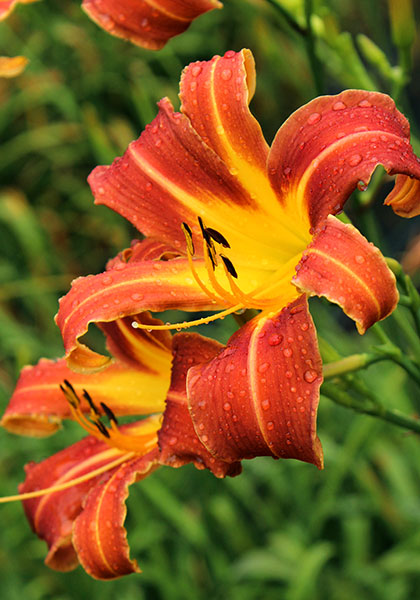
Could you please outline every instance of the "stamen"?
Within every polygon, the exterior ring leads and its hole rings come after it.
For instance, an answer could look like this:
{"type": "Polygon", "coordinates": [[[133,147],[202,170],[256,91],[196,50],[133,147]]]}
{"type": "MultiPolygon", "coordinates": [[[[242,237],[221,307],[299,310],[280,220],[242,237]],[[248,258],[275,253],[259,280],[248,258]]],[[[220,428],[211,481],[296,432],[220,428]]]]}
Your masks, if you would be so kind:
{"type": "Polygon", "coordinates": [[[230,248],[231,247],[229,243],[226,239],[221,233],[214,229],[206,226],[206,230],[209,235],[213,238],[213,240],[220,244],[224,247],[226,248],[230,248]]]}
{"type": "MultiPolygon", "coordinates": [[[[153,421],[154,424],[152,430],[144,433],[138,432],[134,435],[119,432],[118,426],[118,422],[113,412],[105,403],[101,402],[101,406],[110,421],[110,428],[107,428],[105,424],[100,420],[100,413],[89,394],[84,390],[83,395],[88,401],[91,408],[90,420],[86,418],[81,409],[80,404],[80,400],[72,385],[66,379],[65,386],[59,385],[68,400],[73,419],[80,424],[83,429],[96,438],[119,450],[130,452],[132,451],[139,455],[145,454],[149,447],[154,445],[157,440],[156,433],[160,426],[156,417],[153,421]]],[[[151,325],[143,325],[150,329],[151,325]]]]}
{"type": "Polygon", "coordinates": [[[103,434],[106,438],[110,439],[110,435],[105,425],[99,420],[95,421],[93,423],[97,428],[101,434],[103,434]]]}
{"type": "Polygon", "coordinates": [[[238,278],[238,276],[235,268],[233,264],[230,260],[230,259],[225,256],[221,254],[220,256],[227,270],[234,278],[238,278]]]}
{"type": "Polygon", "coordinates": [[[91,409],[92,413],[98,417],[100,417],[100,413],[93,401],[88,392],[84,388],[83,392],[83,396],[87,401],[88,402],[91,409]]]}
{"type": "Polygon", "coordinates": [[[186,241],[188,254],[194,255],[194,245],[193,240],[192,231],[188,224],[184,222],[181,224],[181,228],[184,234],[186,241]]]}
{"type": "Polygon", "coordinates": [[[100,402],[100,404],[102,408],[106,414],[111,424],[113,422],[117,425],[118,425],[118,421],[115,415],[111,409],[103,402],[100,402]]]}
{"type": "Polygon", "coordinates": [[[27,500],[43,496],[50,493],[59,492],[85,482],[102,474],[128,461],[136,455],[134,452],[125,453],[115,460],[86,474],[56,486],[53,486],[32,492],[23,493],[21,494],[3,497],[0,497],[0,503],[5,503],[10,502],[27,500]]]}

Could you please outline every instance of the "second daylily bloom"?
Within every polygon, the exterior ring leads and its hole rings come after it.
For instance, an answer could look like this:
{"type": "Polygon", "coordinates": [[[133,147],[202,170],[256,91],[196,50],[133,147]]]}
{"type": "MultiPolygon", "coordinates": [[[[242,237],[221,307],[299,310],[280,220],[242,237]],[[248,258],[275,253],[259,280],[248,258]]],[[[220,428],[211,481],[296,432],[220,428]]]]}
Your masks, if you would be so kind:
{"type": "Polygon", "coordinates": [[[169,39],[185,31],[194,19],[204,13],[216,8],[221,8],[222,4],[217,0],[185,0],[181,2],[174,0],[117,0],[83,0],[82,6],[85,11],[97,24],[110,33],[148,49],[157,50],[163,47],[169,39]]]}
{"type": "MultiPolygon", "coordinates": [[[[100,579],[111,579],[140,570],[136,562],[130,559],[124,524],[129,485],[148,476],[162,464],[177,467],[192,461],[199,468],[209,468],[217,477],[240,473],[240,463],[230,456],[228,461],[215,459],[199,441],[188,413],[186,394],[186,376],[189,368],[215,355],[221,348],[220,344],[196,334],[180,333],[171,338],[168,332],[148,332],[131,328],[132,317],[101,324],[107,340],[107,345],[114,358],[103,370],[89,375],[70,371],[64,360],[54,361],[41,360],[38,365],[24,369],[1,424],[14,433],[42,436],[55,432],[63,418],[73,418],[91,435],[41,462],[27,464],[25,481],[19,488],[27,517],[33,529],[48,544],[47,565],[62,572],[72,569],[80,563],[91,576],[100,579]],[[117,418],[129,415],[150,415],[131,424],[119,425],[117,418]]],[[[150,326],[162,323],[144,313],[135,317],[140,323],[150,326]]]]}
{"type": "Polygon", "coordinates": [[[397,176],[395,187],[386,201],[399,216],[419,215],[420,165],[409,144],[409,124],[386,94],[354,90],[315,99],[295,112],[279,130],[270,149],[248,107],[256,86],[253,54],[247,50],[188,65],[181,79],[181,112],[176,112],[167,98],[159,103],[159,115],[110,167],[97,167],[88,178],[97,203],[105,204],[121,214],[152,240],[167,244],[165,260],[143,260],[120,265],[114,271],[77,280],[61,302],[57,319],[72,366],[103,360],[77,341],[91,322],[112,320],[144,310],[160,311],[172,308],[188,310],[220,310],[219,314],[197,322],[205,322],[249,307],[263,311],[236,334],[217,358],[188,372],[188,402],[197,433],[210,452],[217,457],[228,447],[241,456],[243,436],[260,435],[260,448],[253,453],[299,458],[322,466],[322,454],[315,432],[315,415],[322,373],[314,328],[307,307],[307,296],[316,294],[340,305],[348,316],[355,320],[360,333],[392,312],[399,300],[395,280],[380,252],[353,227],[335,218],[356,186],[365,187],[378,163],[397,176]],[[253,407],[246,422],[238,423],[237,410],[246,397],[253,407]],[[204,401],[212,411],[199,410],[204,401]]]}

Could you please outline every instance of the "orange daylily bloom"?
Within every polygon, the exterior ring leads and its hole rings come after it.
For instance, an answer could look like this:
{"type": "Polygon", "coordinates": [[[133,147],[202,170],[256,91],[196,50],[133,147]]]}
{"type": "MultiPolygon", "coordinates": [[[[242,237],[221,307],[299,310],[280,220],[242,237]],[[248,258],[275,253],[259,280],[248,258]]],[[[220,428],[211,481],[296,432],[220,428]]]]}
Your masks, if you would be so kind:
{"type": "MultiPolygon", "coordinates": [[[[25,68],[29,61],[23,56],[10,57],[0,57],[0,77],[10,78],[19,75],[25,68]]],[[[13,11],[17,4],[22,3],[31,3],[38,0],[0,0],[0,21],[3,20],[13,11]]]]}
{"type": "Polygon", "coordinates": [[[389,174],[397,174],[395,187],[386,201],[398,215],[409,217],[420,213],[420,164],[409,143],[409,124],[386,94],[354,90],[315,99],[295,112],[280,128],[270,149],[248,107],[255,89],[255,70],[252,54],[245,50],[214,57],[211,61],[192,63],[184,70],[181,81],[181,112],[175,112],[168,98],[160,101],[158,116],[110,167],[97,167],[88,178],[97,203],[107,205],[131,221],[151,241],[167,245],[165,260],[129,261],[106,273],[76,280],[70,292],[61,301],[56,321],[61,329],[69,362],[74,368],[104,360],[77,341],[91,322],[108,321],[144,310],[159,311],[174,308],[190,311],[221,310],[215,316],[172,326],[180,329],[248,308],[261,309],[260,314],[239,330],[214,361],[190,369],[188,377],[188,405],[199,438],[213,456],[232,460],[264,454],[297,458],[322,466],[322,451],[314,429],[322,372],[316,336],[307,305],[307,296],[318,295],[338,304],[354,320],[360,333],[392,312],[399,300],[394,277],[379,250],[367,241],[352,225],[344,224],[335,217],[356,186],[366,186],[376,166],[381,163],[389,174]],[[253,406],[245,421],[238,411],[244,398],[253,406]],[[205,404],[212,410],[199,410],[205,404]]]}
{"type": "MultiPolygon", "coordinates": [[[[221,348],[220,344],[196,334],[182,333],[173,337],[167,332],[149,332],[131,327],[133,317],[100,324],[113,358],[106,368],[93,374],[75,373],[68,368],[64,359],[58,361],[42,360],[34,367],[25,367],[2,421],[2,426],[15,433],[38,436],[48,435],[56,431],[64,418],[73,418],[91,435],[39,463],[27,464],[25,482],[18,487],[27,517],[33,529],[48,545],[46,564],[55,570],[66,571],[74,568],[80,563],[89,574],[98,579],[111,579],[140,570],[136,561],[130,559],[124,524],[129,485],[146,477],[163,464],[176,467],[192,461],[198,468],[209,468],[217,477],[240,473],[240,462],[218,460],[211,455],[199,441],[188,413],[185,382],[188,369],[216,354],[221,348]],[[117,417],[129,415],[143,416],[152,413],[148,417],[130,424],[118,425],[117,417]]],[[[135,316],[138,321],[148,326],[162,323],[145,313],[135,316]]]]}
{"type": "Polygon", "coordinates": [[[216,8],[222,8],[222,3],[216,0],[153,0],[83,0],[82,6],[85,11],[97,24],[110,33],[116,36],[130,41],[140,46],[148,49],[157,50],[163,47],[169,39],[184,32],[190,25],[193,20],[202,14],[216,8]]]}

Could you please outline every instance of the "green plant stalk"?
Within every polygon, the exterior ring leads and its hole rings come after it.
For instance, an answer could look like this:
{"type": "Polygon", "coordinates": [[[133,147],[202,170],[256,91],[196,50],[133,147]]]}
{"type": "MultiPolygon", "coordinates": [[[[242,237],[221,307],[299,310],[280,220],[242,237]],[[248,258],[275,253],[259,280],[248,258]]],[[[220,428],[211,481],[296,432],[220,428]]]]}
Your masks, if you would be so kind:
{"type": "Polygon", "coordinates": [[[316,52],[315,45],[315,35],[312,28],[311,19],[313,11],[313,0],[305,0],[304,6],[306,21],[306,35],[305,37],[306,49],[313,76],[315,86],[317,94],[320,95],[324,94],[324,77],[322,65],[316,52]]]}
{"type": "Polygon", "coordinates": [[[389,409],[371,400],[367,403],[352,396],[332,383],[325,383],[322,387],[322,394],[337,404],[350,408],[360,413],[369,415],[391,423],[420,434],[420,420],[407,416],[395,409],[389,409]]]}

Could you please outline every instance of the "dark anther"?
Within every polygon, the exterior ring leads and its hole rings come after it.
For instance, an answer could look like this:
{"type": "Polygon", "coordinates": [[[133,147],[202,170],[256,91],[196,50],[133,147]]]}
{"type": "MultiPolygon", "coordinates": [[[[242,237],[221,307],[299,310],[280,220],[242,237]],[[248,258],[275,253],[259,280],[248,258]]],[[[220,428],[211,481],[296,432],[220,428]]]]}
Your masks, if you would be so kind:
{"type": "Polygon", "coordinates": [[[216,230],[212,228],[207,227],[206,230],[213,240],[220,244],[224,247],[226,248],[230,248],[230,245],[226,239],[221,233],[216,230]]]}
{"type": "Polygon", "coordinates": [[[100,404],[103,410],[107,416],[110,422],[113,421],[117,426],[118,424],[118,422],[116,417],[112,410],[104,403],[102,402],[100,402],[100,404]]]}
{"type": "Polygon", "coordinates": [[[71,405],[73,408],[78,409],[80,402],[78,397],[73,387],[68,380],[64,380],[64,385],[60,384],[60,388],[67,400],[71,405]]]}
{"type": "Polygon", "coordinates": [[[217,265],[216,261],[216,257],[214,253],[213,248],[209,245],[207,245],[207,249],[208,255],[210,259],[212,265],[213,271],[214,271],[217,265]]]}
{"type": "Polygon", "coordinates": [[[235,267],[234,267],[232,262],[226,256],[222,255],[220,255],[225,265],[227,270],[234,278],[238,278],[238,276],[235,267]]]}
{"type": "Polygon", "coordinates": [[[99,420],[93,422],[96,427],[98,428],[99,432],[105,436],[105,437],[110,438],[110,435],[107,429],[104,424],[100,421],[99,420]]]}
{"type": "Polygon", "coordinates": [[[94,413],[95,414],[100,417],[100,413],[89,394],[86,390],[83,390],[83,396],[87,401],[88,402],[90,407],[94,413]]]}
{"type": "Polygon", "coordinates": [[[72,392],[76,395],[77,395],[74,389],[74,388],[70,382],[66,379],[64,379],[64,382],[65,386],[69,388],[71,392],[72,392]]]}
{"type": "Polygon", "coordinates": [[[202,234],[204,239],[208,245],[212,244],[212,239],[207,229],[204,225],[201,217],[199,215],[198,220],[202,234]]]}
{"type": "Polygon", "coordinates": [[[192,256],[194,255],[194,246],[193,242],[192,231],[188,224],[184,222],[181,225],[181,227],[185,237],[187,245],[189,251],[192,256]]]}

